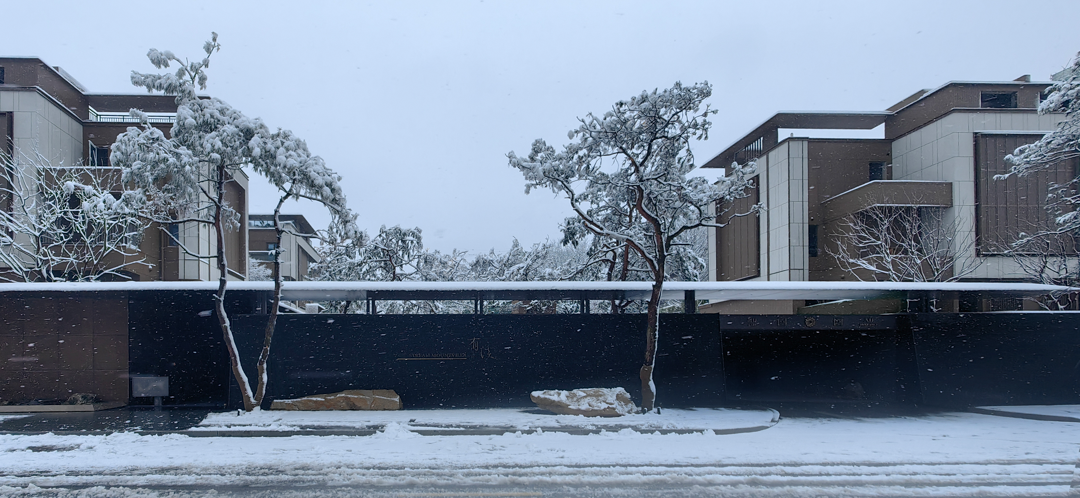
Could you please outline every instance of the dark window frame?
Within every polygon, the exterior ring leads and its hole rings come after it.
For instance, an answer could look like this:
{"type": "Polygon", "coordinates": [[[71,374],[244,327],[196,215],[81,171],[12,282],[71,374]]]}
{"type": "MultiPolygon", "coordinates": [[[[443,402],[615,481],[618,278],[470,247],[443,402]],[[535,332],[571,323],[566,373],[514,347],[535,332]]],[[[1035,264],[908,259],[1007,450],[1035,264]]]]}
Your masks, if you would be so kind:
{"type": "Polygon", "coordinates": [[[180,237],[180,223],[170,223],[167,227],[168,236],[167,247],[178,247],[179,243],[178,241],[180,237]]]}
{"type": "Polygon", "coordinates": [[[110,148],[107,146],[99,146],[91,144],[90,154],[91,152],[91,166],[100,167],[106,167],[111,166],[110,159],[110,148]]]}
{"type": "Polygon", "coordinates": [[[999,109],[1008,108],[1018,108],[1018,92],[989,92],[985,91],[980,93],[980,108],[995,108],[999,109]]]}
{"type": "Polygon", "coordinates": [[[868,181],[888,180],[887,164],[884,162],[876,161],[868,163],[868,181]]]}

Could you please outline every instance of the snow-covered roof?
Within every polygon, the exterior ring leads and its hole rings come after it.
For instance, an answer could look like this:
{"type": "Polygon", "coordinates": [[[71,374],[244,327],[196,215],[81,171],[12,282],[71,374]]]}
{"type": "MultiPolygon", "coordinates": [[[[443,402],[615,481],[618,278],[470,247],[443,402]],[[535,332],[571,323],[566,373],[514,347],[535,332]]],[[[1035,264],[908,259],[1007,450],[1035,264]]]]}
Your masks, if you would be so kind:
{"type": "MultiPolygon", "coordinates": [[[[531,300],[565,299],[569,300],[647,299],[651,291],[651,282],[339,282],[301,281],[282,283],[283,297],[290,300],[435,300],[444,299],[531,300]]],[[[741,281],[737,282],[665,282],[663,299],[683,299],[688,291],[693,291],[697,299],[722,300],[833,300],[842,299],[869,300],[934,295],[943,298],[975,293],[983,297],[1025,297],[1067,292],[1079,292],[1080,288],[1026,283],[996,282],[812,282],[741,281]]],[[[92,282],[88,283],[14,283],[0,284],[0,292],[129,292],[152,291],[191,291],[214,292],[218,282],[92,282]]],[[[273,291],[273,281],[229,282],[229,291],[273,291]]]]}

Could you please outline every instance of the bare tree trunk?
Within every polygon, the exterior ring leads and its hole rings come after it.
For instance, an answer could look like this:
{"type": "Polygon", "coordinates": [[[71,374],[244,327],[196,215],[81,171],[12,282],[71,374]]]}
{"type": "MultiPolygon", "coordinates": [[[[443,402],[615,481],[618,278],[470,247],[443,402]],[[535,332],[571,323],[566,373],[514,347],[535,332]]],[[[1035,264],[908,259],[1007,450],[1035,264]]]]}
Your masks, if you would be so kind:
{"type": "Polygon", "coordinates": [[[253,401],[249,382],[242,368],[230,323],[224,305],[224,299],[226,291],[228,271],[224,245],[223,207],[224,199],[225,169],[223,165],[218,165],[217,194],[213,226],[215,230],[217,243],[217,257],[219,273],[219,283],[215,298],[215,307],[230,359],[232,370],[242,393],[245,411],[251,412],[256,406],[253,401]]]}
{"type": "Polygon", "coordinates": [[[652,375],[655,364],[658,334],[658,312],[663,283],[662,273],[654,281],[647,311],[646,344],[644,363],[639,374],[642,385],[642,408],[646,411],[654,410],[655,404],[656,391],[652,375]]]}
{"type": "Polygon", "coordinates": [[[276,238],[276,243],[274,251],[273,271],[275,287],[273,303],[271,307],[266,327],[264,331],[264,344],[260,354],[257,366],[259,378],[256,393],[253,401],[256,406],[261,406],[266,390],[268,379],[266,368],[277,320],[281,298],[282,281],[280,255],[283,230],[280,221],[280,212],[283,202],[291,196],[287,195],[279,200],[274,212],[274,223],[276,238]]]}
{"type": "MultiPolygon", "coordinates": [[[[613,281],[614,273],[617,261],[617,253],[612,250],[611,257],[612,255],[606,274],[606,281],[613,281]]],[[[610,299],[610,314],[618,314],[619,312],[617,305],[617,301],[614,297],[610,299]]]]}

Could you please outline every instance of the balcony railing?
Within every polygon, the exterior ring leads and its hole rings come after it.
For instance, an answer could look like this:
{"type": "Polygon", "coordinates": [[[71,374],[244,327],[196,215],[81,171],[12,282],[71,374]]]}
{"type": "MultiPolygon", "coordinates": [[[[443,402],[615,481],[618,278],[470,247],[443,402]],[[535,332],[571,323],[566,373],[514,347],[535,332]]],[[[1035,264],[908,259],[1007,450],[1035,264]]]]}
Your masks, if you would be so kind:
{"type": "MultiPolygon", "coordinates": [[[[138,123],[139,120],[127,113],[100,113],[90,108],[89,113],[89,121],[95,122],[118,123],[138,123]]],[[[165,124],[174,123],[176,119],[175,115],[148,115],[147,122],[153,124],[165,124]]]]}

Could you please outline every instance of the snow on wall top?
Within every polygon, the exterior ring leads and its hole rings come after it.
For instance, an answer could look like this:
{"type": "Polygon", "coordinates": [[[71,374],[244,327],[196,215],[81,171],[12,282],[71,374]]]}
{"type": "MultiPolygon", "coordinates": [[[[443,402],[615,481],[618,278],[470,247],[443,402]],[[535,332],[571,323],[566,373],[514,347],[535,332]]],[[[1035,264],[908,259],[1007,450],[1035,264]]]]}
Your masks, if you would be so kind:
{"type": "MultiPolygon", "coordinates": [[[[597,300],[615,298],[646,299],[651,291],[651,282],[568,282],[564,281],[498,282],[337,282],[303,281],[299,282],[283,282],[283,297],[290,300],[435,299],[590,299],[597,300]]],[[[931,294],[941,297],[953,297],[963,294],[977,293],[985,297],[1021,297],[1080,291],[1080,288],[1027,283],[993,282],[968,283],[964,282],[792,282],[783,281],[674,282],[664,283],[663,299],[684,299],[686,291],[693,291],[696,299],[725,300],[790,300],[807,299],[822,300],[845,299],[865,300],[923,296],[931,294]]],[[[104,292],[191,291],[214,292],[218,282],[62,282],[58,283],[0,283],[0,292],[104,292]]],[[[255,282],[229,282],[229,291],[273,291],[273,281],[255,282]]]]}

